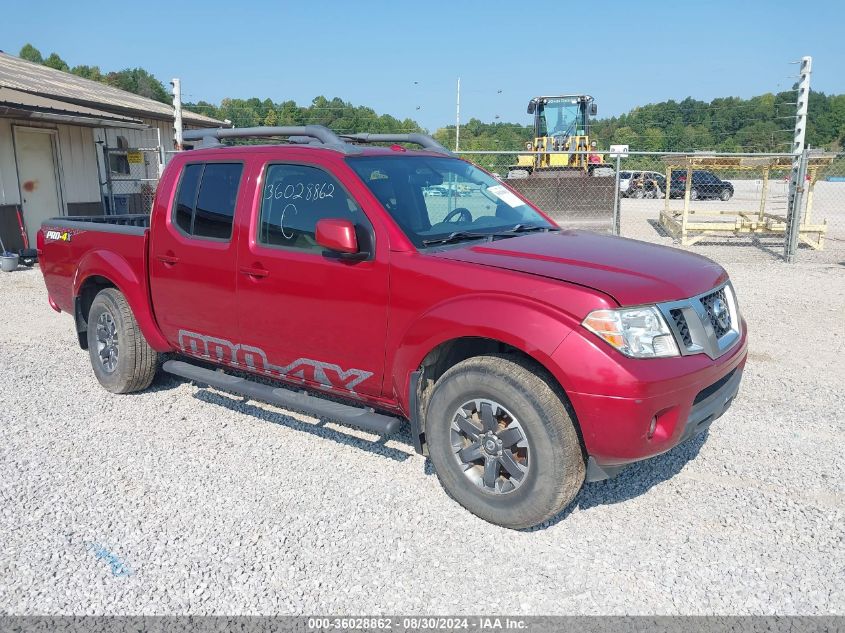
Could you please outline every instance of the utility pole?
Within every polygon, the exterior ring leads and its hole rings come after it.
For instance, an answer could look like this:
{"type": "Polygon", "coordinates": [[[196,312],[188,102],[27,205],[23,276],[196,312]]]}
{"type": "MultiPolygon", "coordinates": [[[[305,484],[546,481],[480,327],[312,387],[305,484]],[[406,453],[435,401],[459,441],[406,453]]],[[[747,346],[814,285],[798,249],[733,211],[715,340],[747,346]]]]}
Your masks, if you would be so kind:
{"type": "Polygon", "coordinates": [[[175,149],[178,151],[183,151],[183,130],[182,115],[181,92],[181,83],[179,78],[173,78],[170,83],[173,87],[174,128],[175,149]]]}
{"type": "Polygon", "coordinates": [[[805,182],[807,156],[805,152],[805,142],[812,67],[812,57],[806,56],[801,59],[800,66],[798,92],[796,103],[796,112],[794,134],[792,149],[793,156],[789,190],[789,198],[788,211],[789,215],[788,230],[785,243],[785,258],[787,262],[794,263],[795,253],[797,249],[805,182]]]}
{"type": "Polygon", "coordinates": [[[455,152],[459,152],[460,126],[460,77],[458,77],[457,82],[456,114],[456,133],[455,152]]]}

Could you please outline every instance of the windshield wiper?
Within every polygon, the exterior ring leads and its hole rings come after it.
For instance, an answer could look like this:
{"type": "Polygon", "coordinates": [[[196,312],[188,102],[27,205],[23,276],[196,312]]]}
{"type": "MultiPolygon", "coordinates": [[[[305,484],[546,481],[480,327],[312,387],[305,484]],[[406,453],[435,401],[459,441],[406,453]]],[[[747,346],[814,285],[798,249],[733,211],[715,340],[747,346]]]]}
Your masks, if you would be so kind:
{"type": "Polygon", "coordinates": [[[561,230],[559,227],[551,226],[527,224],[520,224],[515,225],[507,230],[495,233],[496,236],[516,234],[537,231],[544,231],[548,232],[561,230]]]}
{"type": "Polygon", "coordinates": [[[445,244],[457,242],[468,239],[475,239],[484,238],[489,241],[493,239],[494,234],[488,233],[478,233],[462,231],[456,231],[442,238],[423,240],[422,245],[427,246],[437,244],[445,244]]]}
{"type": "Polygon", "coordinates": [[[506,230],[488,233],[480,233],[464,231],[457,231],[452,233],[445,237],[426,240],[422,242],[424,246],[453,243],[468,239],[475,239],[486,238],[489,242],[496,238],[516,237],[518,234],[536,231],[560,231],[560,227],[528,224],[523,224],[519,223],[506,230]]]}

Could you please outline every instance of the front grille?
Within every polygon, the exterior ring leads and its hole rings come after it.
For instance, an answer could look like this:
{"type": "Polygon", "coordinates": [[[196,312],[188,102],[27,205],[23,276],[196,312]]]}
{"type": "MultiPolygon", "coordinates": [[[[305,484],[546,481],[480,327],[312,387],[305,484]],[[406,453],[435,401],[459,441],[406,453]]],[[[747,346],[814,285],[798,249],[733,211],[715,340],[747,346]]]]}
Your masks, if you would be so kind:
{"type": "Polygon", "coordinates": [[[680,335],[684,344],[687,348],[691,347],[693,342],[686,319],[681,309],[671,309],[670,313],[678,332],[680,335]]]}
{"type": "Polygon", "coordinates": [[[705,310],[710,323],[712,326],[717,339],[720,338],[730,331],[731,327],[731,318],[729,305],[727,301],[724,287],[714,292],[701,298],[701,303],[705,310]],[[720,320],[715,312],[715,307],[719,301],[726,312],[727,318],[723,318],[724,323],[720,323],[720,320]]]}

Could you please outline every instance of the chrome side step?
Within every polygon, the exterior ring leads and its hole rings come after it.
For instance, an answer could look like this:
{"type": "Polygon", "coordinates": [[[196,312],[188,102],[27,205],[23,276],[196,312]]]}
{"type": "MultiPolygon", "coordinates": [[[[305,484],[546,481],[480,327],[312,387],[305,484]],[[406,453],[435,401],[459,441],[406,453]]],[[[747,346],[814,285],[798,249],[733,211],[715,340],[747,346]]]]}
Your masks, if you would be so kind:
{"type": "Polygon", "coordinates": [[[323,417],[382,435],[389,435],[399,431],[403,421],[399,418],[378,413],[369,408],[362,408],[343,404],[280,387],[275,387],[181,361],[169,360],[163,364],[163,369],[167,372],[191,380],[206,384],[216,388],[286,408],[298,410],[319,417],[323,417]]]}

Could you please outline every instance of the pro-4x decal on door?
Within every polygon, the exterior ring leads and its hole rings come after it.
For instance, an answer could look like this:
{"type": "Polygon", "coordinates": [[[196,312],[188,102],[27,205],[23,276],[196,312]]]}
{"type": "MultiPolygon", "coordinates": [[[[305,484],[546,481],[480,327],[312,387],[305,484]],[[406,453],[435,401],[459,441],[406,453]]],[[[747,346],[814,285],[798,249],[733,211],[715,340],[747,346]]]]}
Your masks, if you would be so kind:
{"type": "Polygon", "coordinates": [[[178,337],[179,346],[185,353],[212,361],[281,378],[306,380],[323,386],[345,390],[353,393],[356,386],[373,375],[374,373],[355,368],[344,370],[336,364],[305,358],[299,358],[287,365],[280,366],[270,363],[264,351],[254,346],[238,344],[222,339],[184,330],[179,330],[178,337]]]}

